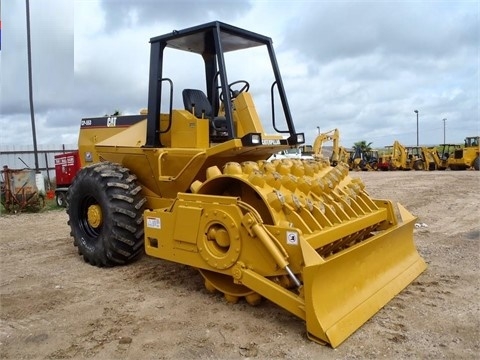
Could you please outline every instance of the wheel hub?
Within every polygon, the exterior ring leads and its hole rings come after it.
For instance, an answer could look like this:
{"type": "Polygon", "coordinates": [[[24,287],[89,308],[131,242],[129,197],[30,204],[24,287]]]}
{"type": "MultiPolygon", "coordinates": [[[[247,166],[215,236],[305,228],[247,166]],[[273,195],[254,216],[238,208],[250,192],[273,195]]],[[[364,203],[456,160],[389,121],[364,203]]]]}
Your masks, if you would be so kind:
{"type": "Polygon", "coordinates": [[[97,228],[101,225],[102,221],[102,212],[101,207],[97,204],[93,205],[88,206],[87,217],[88,223],[91,227],[96,228],[97,228]]]}

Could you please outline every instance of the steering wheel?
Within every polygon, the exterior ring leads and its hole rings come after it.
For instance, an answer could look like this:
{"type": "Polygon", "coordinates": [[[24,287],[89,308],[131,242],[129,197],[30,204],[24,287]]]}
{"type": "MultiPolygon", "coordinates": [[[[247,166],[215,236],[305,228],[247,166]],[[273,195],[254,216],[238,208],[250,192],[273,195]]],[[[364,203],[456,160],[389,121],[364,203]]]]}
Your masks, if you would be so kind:
{"type": "MultiPolygon", "coordinates": [[[[240,93],[244,92],[248,92],[250,86],[248,82],[244,80],[239,80],[228,84],[228,88],[230,95],[230,97],[232,100],[237,97],[240,93]],[[241,86],[239,90],[233,90],[232,87],[239,84],[243,84],[243,86],[241,86]]],[[[223,92],[221,92],[219,98],[223,103],[224,99],[223,92]]]]}

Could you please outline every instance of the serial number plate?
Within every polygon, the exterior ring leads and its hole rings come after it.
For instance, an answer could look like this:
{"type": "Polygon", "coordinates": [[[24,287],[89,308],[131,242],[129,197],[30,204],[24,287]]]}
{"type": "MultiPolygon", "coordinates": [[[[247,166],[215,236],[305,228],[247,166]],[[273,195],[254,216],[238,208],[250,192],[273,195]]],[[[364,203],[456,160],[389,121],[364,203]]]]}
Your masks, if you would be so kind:
{"type": "Polygon", "coordinates": [[[161,222],[160,218],[147,217],[147,227],[150,228],[160,229],[161,227],[161,222]]]}

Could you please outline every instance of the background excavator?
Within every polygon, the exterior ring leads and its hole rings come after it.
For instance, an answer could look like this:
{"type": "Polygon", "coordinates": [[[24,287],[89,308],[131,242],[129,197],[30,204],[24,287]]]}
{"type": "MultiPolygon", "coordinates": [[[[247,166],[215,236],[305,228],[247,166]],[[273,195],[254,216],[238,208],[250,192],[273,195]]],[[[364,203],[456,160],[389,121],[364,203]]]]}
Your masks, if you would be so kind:
{"type": "Polygon", "coordinates": [[[313,148],[313,155],[314,159],[319,160],[328,159],[328,160],[332,166],[336,166],[340,162],[347,164],[349,160],[349,154],[347,150],[343,147],[339,145],[340,134],[338,129],[334,129],[327,132],[322,133],[318,134],[314,141],[313,148]],[[325,142],[329,142],[332,141],[332,151],[329,157],[325,157],[323,146],[325,142]]]}
{"type": "Polygon", "coordinates": [[[266,298],[306,322],[309,339],[336,347],[416,278],[427,267],[415,248],[413,237],[415,217],[398,204],[398,219],[391,201],[370,198],[361,180],[350,178],[343,162],[334,167],[324,161],[289,159],[266,161],[272,154],[304,144],[304,135],[296,131],[270,37],[218,22],[213,22],[151,38],[148,108],[137,115],[82,118],[79,139],[79,154],[82,165],[67,193],[67,211],[74,244],[85,261],[99,267],[129,264],[145,251],[147,255],[197,268],[208,290],[221,292],[229,302],[244,300],[253,305],[266,298]],[[264,54],[272,72],[262,71],[262,77],[271,76],[265,88],[251,86],[247,79],[229,82],[229,78],[258,67],[262,58],[264,54]],[[262,122],[250,89],[260,93],[270,93],[270,121],[262,122]],[[177,54],[186,54],[190,65],[185,79],[185,68],[180,68],[177,54]],[[268,126],[274,133],[269,135],[264,128],[268,126]]]}

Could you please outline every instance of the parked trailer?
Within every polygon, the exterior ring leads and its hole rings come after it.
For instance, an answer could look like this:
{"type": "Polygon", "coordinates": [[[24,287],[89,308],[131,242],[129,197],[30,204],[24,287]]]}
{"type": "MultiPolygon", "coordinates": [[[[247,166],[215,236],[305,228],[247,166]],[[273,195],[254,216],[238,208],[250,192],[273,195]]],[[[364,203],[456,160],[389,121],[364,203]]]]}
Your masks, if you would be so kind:
{"type": "Polygon", "coordinates": [[[71,152],[57,155],[54,156],[55,162],[56,188],[55,191],[56,204],[61,207],[66,207],[66,196],[68,189],[80,167],[80,161],[78,151],[71,152]]]}

